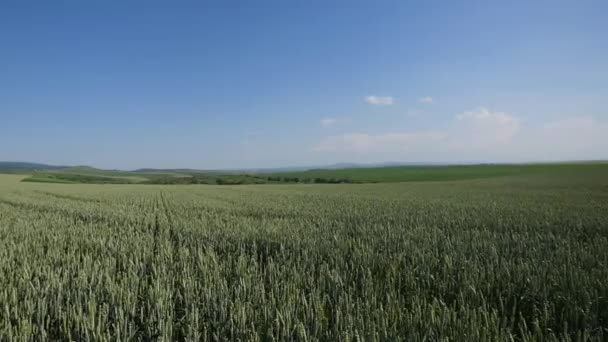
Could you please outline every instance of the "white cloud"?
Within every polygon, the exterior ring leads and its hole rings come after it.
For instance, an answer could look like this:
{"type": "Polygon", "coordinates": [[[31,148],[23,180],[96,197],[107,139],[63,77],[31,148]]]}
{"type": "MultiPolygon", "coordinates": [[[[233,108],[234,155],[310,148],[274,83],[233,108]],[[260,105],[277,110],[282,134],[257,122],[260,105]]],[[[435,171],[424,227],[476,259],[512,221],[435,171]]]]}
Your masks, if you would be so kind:
{"type": "Polygon", "coordinates": [[[434,101],[432,97],[428,96],[424,97],[423,97],[419,99],[419,102],[425,104],[432,104],[434,101]]]}
{"type": "Polygon", "coordinates": [[[434,131],[394,131],[378,134],[360,133],[351,133],[326,137],[314,149],[318,152],[339,152],[354,158],[359,157],[374,159],[449,162],[469,161],[529,161],[591,159],[608,159],[608,122],[602,122],[588,116],[576,116],[537,124],[533,124],[522,118],[504,112],[492,111],[484,107],[459,114],[443,129],[434,131]]]}
{"type": "Polygon", "coordinates": [[[333,125],[337,123],[338,121],[338,120],[334,118],[327,117],[322,119],[321,119],[320,123],[322,127],[328,127],[333,125]]]}
{"type": "Polygon", "coordinates": [[[394,98],[390,96],[379,96],[371,95],[365,97],[365,101],[370,104],[375,105],[393,105],[394,103],[394,98]]]}
{"type": "Polygon", "coordinates": [[[475,148],[492,146],[507,143],[513,139],[515,135],[519,132],[521,124],[521,119],[502,112],[494,112],[482,107],[476,110],[466,112],[456,115],[456,122],[451,129],[451,134],[453,138],[452,144],[456,146],[468,146],[475,148]]]}
{"type": "Polygon", "coordinates": [[[588,116],[579,116],[566,118],[544,124],[537,130],[528,130],[522,138],[520,142],[518,152],[523,154],[528,153],[534,153],[534,159],[547,160],[569,159],[573,160],[588,159],[604,159],[608,158],[608,122],[602,122],[588,116]]]}

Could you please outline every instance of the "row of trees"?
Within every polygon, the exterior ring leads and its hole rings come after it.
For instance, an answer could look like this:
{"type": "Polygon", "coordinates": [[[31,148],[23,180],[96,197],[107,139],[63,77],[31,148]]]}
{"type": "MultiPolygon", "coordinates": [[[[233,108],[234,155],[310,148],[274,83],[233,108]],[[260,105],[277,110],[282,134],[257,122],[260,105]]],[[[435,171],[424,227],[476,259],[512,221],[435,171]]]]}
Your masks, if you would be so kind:
{"type": "Polygon", "coordinates": [[[322,178],[318,177],[314,178],[296,177],[286,177],[274,176],[270,176],[266,178],[269,182],[280,183],[305,183],[328,184],[353,183],[355,183],[351,179],[345,178],[322,178]]]}
{"type": "Polygon", "coordinates": [[[329,184],[354,183],[351,179],[345,178],[324,178],[318,177],[314,178],[302,177],[274,176],[240,175],[194,175],[190,177],[176,177],[166,176],[151,179],[145,183],[154,184],[205,184],[228,185],[255,184],[278,183],[289,183],[293,184],[298,183],[329,184]]]}

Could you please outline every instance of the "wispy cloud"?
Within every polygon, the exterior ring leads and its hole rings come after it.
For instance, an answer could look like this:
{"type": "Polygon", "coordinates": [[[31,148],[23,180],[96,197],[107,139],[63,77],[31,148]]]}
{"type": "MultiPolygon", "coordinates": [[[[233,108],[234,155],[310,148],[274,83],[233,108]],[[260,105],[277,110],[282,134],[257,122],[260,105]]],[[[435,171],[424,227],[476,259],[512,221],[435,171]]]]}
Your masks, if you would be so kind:
{"type": "Polygon", "coordinates": [[[469,111],[456,115],[456,122],[451,129],[454,137],[454,144],[475,147],[483,146],[488,147],[498,144],[506,143],[512,140],[516,134],[520,131],[522,120],[507,113],[491,111],[483,107],[481,107],[475,110],[469,111]]]}
{"type": "Polygon", "coordinates": [[[367,103],[374,105],[393,105],[395,101],[393,97],[389,96],[383,96],[369,95],[371,96],[367,96],[364,98],[367,103]]]}
{"type": "Polygon", "coordinates": [[[420,104],[421,103],[426,104],[432,104],[434,102],[433,98],[429,96],[426,96],[419,99],[420,104]]]}
{"type": "Polygon", "coordinates": [[[322,127],[328,127],[333,125],[337,123],[339,121],[335,118],[326,117],[326,118],[321,119],[320,123],[322,127]]]}
{"type": "Polygon", "coordinates": [[[356,153],[350,156],[367,156],[364,158],[377,158],[420,159],[438,161],[465,160],[510,161],[552,160],[591,158],[605,158],[608,147],[608,122],[602,122],[588,116],[575,116],[533,125],[523,118],[508,113],[481,108],[457,114],[442,130],[391,131],[384,133],[372,133],[359,132],[328,136],[314,147],[316,152],[356,153]]]}

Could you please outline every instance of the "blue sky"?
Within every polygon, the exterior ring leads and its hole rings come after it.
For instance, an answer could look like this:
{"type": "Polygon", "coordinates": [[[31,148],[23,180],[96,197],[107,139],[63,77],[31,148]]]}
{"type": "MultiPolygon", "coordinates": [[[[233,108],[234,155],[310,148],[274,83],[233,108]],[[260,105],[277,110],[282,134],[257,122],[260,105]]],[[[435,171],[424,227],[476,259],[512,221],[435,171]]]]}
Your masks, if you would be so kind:
{"type": "Polygon", "coordinates": [[[608,1],[139,1],[6,1],[0,2],[0,159],[130,169],[142,167],[247,168],[330,164],[340,162],[486,162],[587,159],[608,159],[608,1]]]}

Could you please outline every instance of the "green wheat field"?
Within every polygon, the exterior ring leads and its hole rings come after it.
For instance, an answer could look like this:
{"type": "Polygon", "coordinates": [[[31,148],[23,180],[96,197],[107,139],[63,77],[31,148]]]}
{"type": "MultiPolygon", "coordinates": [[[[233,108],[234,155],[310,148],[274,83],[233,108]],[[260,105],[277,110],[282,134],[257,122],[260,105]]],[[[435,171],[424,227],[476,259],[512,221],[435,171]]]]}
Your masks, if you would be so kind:
{"type": "MultiPolygon", "coordinates": [[[[478,169],[464,177],[422,177],[400,183],[340,184],[189,185],[123,184],[63,184],[22,182],[28,175],[0,175],[0,341],[129,341],[133,340],[286,341],[608,341],[608,164],[582,164],[563,167],[539,167],[533,172],[508,173],[494,168],[488,178],[478,169]]],[[[387,177],[396,178],[394,167],[387,177]]]]}

